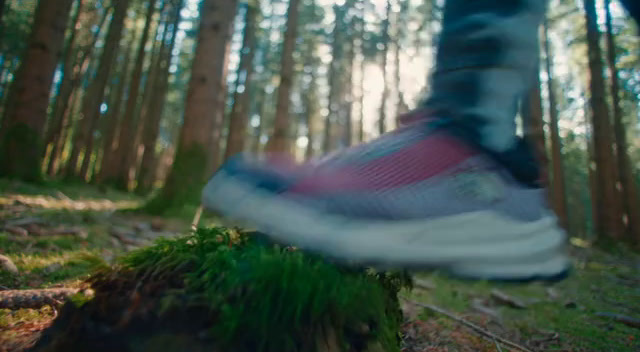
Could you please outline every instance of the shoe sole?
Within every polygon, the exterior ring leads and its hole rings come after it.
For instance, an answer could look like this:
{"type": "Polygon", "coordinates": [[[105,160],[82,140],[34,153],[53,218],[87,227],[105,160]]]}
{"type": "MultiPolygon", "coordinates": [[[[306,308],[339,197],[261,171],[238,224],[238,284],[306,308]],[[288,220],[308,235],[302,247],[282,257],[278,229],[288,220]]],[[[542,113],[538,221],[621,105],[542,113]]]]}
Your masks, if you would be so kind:
{"type": "Polygon", "coordinates": [[[464,278],[509,281],[531,281],[535,280],[552,281],[565,277],[570,267],[570,262],[566,254],[566,235],[557,225],[555,216],[551,214],[533,222],[520,222],[490,211],[482,211],[426,220],[375,220],[355,219],[320,212],[300,205],[283,197],[256,188],[238,178],[228,175],[223,171],[218,171],[203,189],[202,203],[206,209],[217,211],[230,220],[249,224],[268,236],[275,242],[292,245],[308,251],[315,252],[350,265],[371,266],[380,269],[443,269],[453,276],[464,278]]]}

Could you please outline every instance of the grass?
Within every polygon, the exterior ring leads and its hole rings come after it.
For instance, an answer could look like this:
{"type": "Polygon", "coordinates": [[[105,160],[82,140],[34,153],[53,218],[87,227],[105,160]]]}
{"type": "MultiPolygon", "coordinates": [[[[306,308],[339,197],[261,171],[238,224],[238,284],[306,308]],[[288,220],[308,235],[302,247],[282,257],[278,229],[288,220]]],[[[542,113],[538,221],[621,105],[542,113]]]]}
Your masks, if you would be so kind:
{"type": "MultiPolygon", "coordinates": [[[[189,312],[190,320],[186,322],[174,323],[177,336],[186,328],[206,334],[213,341],[211,345],[223,350],[296,352],[316,350],[318,339],[324,337],[330,327],[336,337],[335,342],[344,347],[379,344],[385,352],[400,351],[398,331],[403,318],[396,296],[402,286],[410,283],[405,275],[342,268],[311,255],[277,246],[265,245],[254,237],[223,228],[215,227],[172,239],[160,239],[153,245],[125,254],[113,268],[103,268],[88,279],[95,292],[95,298],[81,304],[69,321],[63,321],[52,328],[51,336],[56,336],[51,348],[56,348],[56,340],[70,342],[75,346],[83,346],[85,336],[81,333],[85,328],[81,322],[118,320],[125,310],[131,317],[131,325],[119,325],[120,337],[125,345],[139,341],[155,340],[158,334],[174,335],[172,330],[152,328],[148,332],[140,330],[138,321],[152,312],[154,318],[146,320],[145,327],[168,323],[185,312],[189,312]],[[137,294],[140,306],[133,304],[128,299],[137,294]],[[137,332],[130,343],[128,328],[137,332]],[[190,322],[204,322],[193,326],[190,322]],[[72,326],[68,326],[69,322],[77,322],[72,326]]],[[[108,335],[97,339],[113,339],[108,335]]]]}
{"type": "MultiPolygon", "coordinates": [[[[591,248],[573,247],[575,270],[569,278],[552,286],[559,296],[558,300],[550,300],[548,293],[549,286],[538,284],[517,285],[455,280],[436,273],[418,275],[432,281],[436,288],[431,290],[414,290],[405,294],[418,301],[434,304],[470,319],[482,320],[472,306],[473,299],[481,300],[499,313],[500,320],[493,330],[519,341],[533,340],[548,332],[557,332],[559,338],[546,344],[545,348],[578,351],[617,351],[628,352],[640,350],[640,330],[597,316],[597,312],[610,312],[640,318],[640,256],[623,248],[609,248],[606,252],[591,248]],[[490,298],[491,290],[496,288],[527,303],[527,309],[515,309],[493,303],[490,298]]],[[[18,267],[20,274],[15,276],[0,271],[0,285],[9,288],[34,288],[58,286],[74,286],[88,277],[92,269],[101,265],[103,258],[115,256],[122,252],[122,248],[115,246],[108,230],[115,218],[107,215],[114,211],[118,220],[135,221],[146,218],[144,213],[132,209],[143,204],[145,200],[129,194],[90,186],[50,182],[34,185],[0,179],[0,213],[12,208],[16,198],[27,203],[16,217],[36,216],[54,224],[85,227],[89,234],[87,240],[71,236],[29,236],[18,240],[15,235],[0,231],[0,253],[9,257],[18,267]],[[92,207],[109,201],[110,208],[92,207]],[[72,204],[65,197],[72,198],[72,204]]],[[[0,335],[10,334],[10,326],[29,324],[50,319],[53,313],[48,307],[40,310],[0,311],[0,335]]],[[[440,337],[447,336],[453,339],[459,332],[459,327],[454,321],[423,310],[420,317],[431,325],[440,337]]],[[[188,228],[196,206],[188,206],[163,215],[165,221],[175,221],[184,229],[188,228]]],[[[461,346],[473,339],[450,341],[449,350],[464,350],[461,346]]],[[[212,216],[201,219],[202,226],[211,226],[217,222],[212,216]]],[[[490,343],[486,349],[491,351],[494,346],[490,343]]]]}
{"type": "Polygon", "coordinates": [[[113,202],[127,202],[138,203],[141,198],[133,194],[119,191],[105,187],[99,187],[82,183],[75,183],[55,181],[44,181],[38,184],[26,183],[18,181],[5,179],[0,179],[0,194],[6,195],[9,194],[32,195],[60,197],[60,192],[65,196],[75,200],[109,200],[113,202]]]}
{"type": "Polygon", "coordinates": [[[58,252],[51,252],[44,254],[16,254],[9,256],[20,272],[17,276],[3,271],[0,274],[0,285],[16,289],[41,288],[64,285],[65,286],[74,286],[81,280],[87,278],[89,273],[95,268],[106,264],[100,256],[99,252],[86,250],[65,250],[58,252]]]}
{"type": "Polygon", "coordinates": [[[349,324],[363,323],[372,327],[376,339],[381,342],[387,352],[397,350],[396,333],[399,329],[401,318],[398,314],[395,295],[404,283],[401,276],[347,271],[314,257],[295,251],[260,245],[248,236],[231,232],[221,228],[200,229],[193,235],[173,240],[161,241],[153,247],[142,249],[123,258],[126,267],[140,272],[137,276],[148,277],[174,271],[176,267],[187,267],[185,282],[187,293],[197,300],[204,300],[212,311],[217,311],[219,324],[215,326],[213,331],[217,339],[229,347],[252,346],[246,350],[275,351],[296,351],[309,333],[313,334],[319,322],[330,321],[341,342],[345,337],[341,335],[350,328],[349,324]]]}
{"type": "MultiPolygon", "coordinates": [[[[636,317],[640,317],[640,256],[627,252],[621,257],[619,252],[614,254],[601,252],[595,249],[581,250],[584,259],[574,259],[575,269],[569,278],[553,285],[547,285],[536,283],[523,285],[462,281],[449,278],[437,274],[421,275],[430,280],[437,287],[432,290],[418,290],[408,294],[415,300],[434,304],[462,315],[472,312],[471,302],[475,299],[488,300],[492,289],[497,289],[526,303],[527,309],[516,309],[505,306],[491,307],[498,312],[502,320],[501,324],[512,330],[524,340],[534,339],[543,332],[558,332],[559,339],[546,347],[550,349],[565,349],[570,347],[575,350],[594,351],[611,351],[630,352],[640,350],[640,330],[597,316],[597,312],[611,312],[636,317]],[[554,300],[550,299],[548,292],[550,288],[557,293],[558,298],[554,300]]],[[[426,319],[442,319],[428,312],[421,316],[426,319]]]]}
{"type": "MultiPolygon", "coordinates": [[[[129,223],[145,220],[144,214],[128,215],[122,209],[131,209],[142,204],[142,198],[110,189],[103,189],[86,185],[52,182],[33,184],[0,179],[0,224],[7,220],[34,217],[46,223],[48,227],[64,226],[69,227],[79,226],[87,231],[88,237],[84,239],[71,235],[18,236],[5,231],[0,227],[0,254],[7,256],[18,268],[20,274],[14,275],[0,269],[0,289],[29,289],[55,287],[75,287],[87,278],[94,268],[104,265],[104,260],[122,253],[123,247],[115,243],[108,231],[115,221],[129,223]]],[[[41,326],[46,323],[50,322],[53,312],[48,306],[39,310],[27,309],[13,311],[0,309],[0,346],[5,341],[11,341],[16,334],[13,328],[41,326]]],[[[186,228],[180,219],[175,227],[186,228]]]]}

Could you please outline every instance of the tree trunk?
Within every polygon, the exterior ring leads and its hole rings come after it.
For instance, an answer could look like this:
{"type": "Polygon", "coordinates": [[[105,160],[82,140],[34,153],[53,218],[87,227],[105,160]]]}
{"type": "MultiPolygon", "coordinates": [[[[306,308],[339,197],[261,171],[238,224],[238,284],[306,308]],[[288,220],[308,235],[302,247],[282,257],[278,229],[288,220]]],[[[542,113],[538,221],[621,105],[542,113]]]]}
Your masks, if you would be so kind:
{"type": "Polygon", "coordinates": [[[365,65],[365,7],[366,6],[362,5],[359,22],[360,28],[359,27],[360,35],[359,50],[361,57],[359,67],[360,75],[358,103],[359,107],[358,130],[358,142],[363,143],[365,139],[364,136],[364,101],[365,91],[364,87],[365,65]]]}
{"type": "MultiPolygon", "coordinates": [[[[59,145],[59,149],[57,154],[58,158],[58,163],[61,164],[64,151],[68,149],[67,146],[71,143],[72,125],[73,116],[78,114],[80,109],[82,97],[82,93],[79,89],[75,89],[69,99],[69,106],[63,119],[64,122],[62,130],[59,137],[56,142],[56,145],[59,145]]],[[[59,175],[62,170],[60,169],[56,169],[57,171],[54,175],[59,175]]]]}
{"type": "Polygon", "coordinates": [[[256,99],[259,112],[258,114],[260,119],[258,125],[255,129],[254,133],[254,137],[252,145],[252,154],[258,155],[261,149],[261,138],[264,127],[265,121],[266,121],[265,117],[267,109],[267,94],[264,88],[260,88],[256,99]]]}
{"type": "MultiPolygon", "coordinates": [[[[47,133],[48,142],[51,146],[47,168],[47,173],[51,178],[57,174],[63,145],[65,144],[65,140],[62,136],[64,130],[68,128],[70,115],[69,109],[72,99],[72,95],[80,85],[82,78],[88,67],[88,61],[95,47],[95,44],[99,37],[100,32],[107,18],[109,11],[105,11],[101,19],[96,32],[93,36],[91,42],[85,47],[78,51],[83,51],[80,58],[75,64],[68,80],[63,80],[54,104],[52,119],[53,122],[47,133]]],[[[65,64],[65,71],[69,67],[65,64]]],[[[65,79],[68,74],[65,73],[65,79]]]]}
{"type": "Polygon", "coordinates": [[[336,147],[334,142],[334,126],[338,121],[338,103],[341,88],[340,81],[340,64],[343,54],[342,50],[343,38],[343,30],[342,26],[344,17],[340,11],[340,6],[334,5],[335,22],[332,35],[331,52],[332,58],[329,64],[328,81],[329,85],[328,102],[328,113],[325,117],[324,121],[323,138],[323,145],[322,150],[325,155],[330,152],[336,147]]]}
{"type": "Polygon", "coordinates": [[[590,103],[587,98],[588,94],[586,90],[583,93],[584,101],[583,112],[584,110],[585,138],[585,143],[587,150],[587,163],[586,165],[588,173],[589,192],[591,200],[590,204],[591,216],[591,230],[590,234],[595,238],[591,239],[597,239],[597,235],[595,227],[596,220],[598,216],[595,197],[597,193],[595,169],[595,153],[593,139],[588,137],[593,135],[592,126],[593,126],[590,106],[590,103]]]}
{"type": "Polygon", "coordinates": [[[307,132],[307,146],[305,152],[305,159],[309,159],[313,157],[314,151],[313,147],[315,142],[315,135],[314,126],[315,126],[318,109],[317,82],[316,72],[314,60],[315,54],[314,46],[308,50],[305,61],[305,67],[311,67],[309,75],[310,77],[309,86],[304,95],[303,99],[306,118],[307,132]]]}
{"type": "Polygon", "coordinates": [[[540,179],[543,184],[548,185],[548,158],[546,152],[545,141],[544,124],[542,106],[540,83],[539,71],[536,70],[532,80],[531,86],[523,100],[521,107],[521,111],[523,122],[525,129],[525,135],[532,146],[540,167],[540,179]]]}
{"type": "Polygon", "coordinates": [[[48,147],[55,139],[55,133],[59,133],[62,125],[64,113],[60,111],[64,106],[70,95],[72,86],[72,79],[74,62],[74,58],[76,51],[75,44],[77,36],[79,20],[84,6],[84,0],[78,0],[74,15],[72,21],[71,29],[62,60],[61,81],[59,88],[55,95],[56,97],[53,106],[51,116],[47,125],[44,144],[42,154],[45,159],[48,147]]]}
{"type": "Polygon", "coordinates": [[[251,88],[253,72],[253,60],[255,55],[256,45],[255,31],[257,16],[260,10],[260,5],[258,1],[249,3],[247,8],[242,48],[240,62],[238,69],[232,109],[230,114],[229,131],[226,148],[224,156],[225,160],[234,155],[243,151],[246,137],[249,109],[249,100],[251,88]]]}
{"type": "Polygon", "coordinates": [[[117,148],[121,118],[122,105],[126,99],[126,89],[130,81],[129,79],[133,61],[132,57],[137,36],[134,29],[132,30],[128,44],[126,46],[126,51],[122,56],[122,60],[121,69],[117,79],[117,86],[110,96],[109,101],[109,108],[107,117],[105,119],[105,135],[102,142],[103,157],[101,161],[100,171],[96,180],[99,184],[112,175],[116,167],[117,159],[114,154],[117,148]]]}
{"type": "Polygon", "coordinates": [[[86,135],[86,139],[84,143],[84,152],[80,169],[79,170],[78,177],[82,180],[88,182],[89,180],[89,170],[93,157],[93,151],[94,147],[95,139],[94,135],[98,128],[98,122],[99,118],[96,115],[90,122],[88,128],[89,133],[86,135]]]}
{"type": "Polygon", "coordinates": [[[5,5],[5,0],[0,0],[0,24],[2,24],[3,20],[4,11],[5,5]]]}
{"type": "Polygon", "coordinates": [[[1,41],[4,36],[4,24],[3,24],[5,5],[5,0],[0,0],[0,45],[1,47],[2,43],[1,41]]]}
{"type": "Polygon", "coordinates": [[[594,152],[596,167],[596,192],[593,203],[596,208],[596,233],[599,238],[604,239],[600,236],[606,236],[616,239],[620,237],[620,219],[617,212],[618,206],[615,194],[615,186],[617,182],[614,175],[614,165],[611,129],[603,76],[602,52],[599,43],[600,33],[598,27],[595,0],[584,0],[586,16],[589,73],[590,77],[589,84],[591,93],[590,102],[592,113],[594,152]]]}
{"type": "Polygon", "coordinates": [[[206,174],[210,174],[219,166],[223,147],[222,140],[222,131],[227,94],[227,84],[228,62],[230,55],[230,48],[231,36],[233,32],[233,25],[236,14],[237,0],[233,0],[222,10],[226,11],[224,21],[221,22],[224,31],[220,31],[220,35],[218,38],[215,49],[217,55],[213,56],[213,60],[211,64],[213,68],[214,91],[213,92],[213,106],[209,113],[212,115],[213,121],[212,128],[207,131],[209,138],[207,144],[207,151],[206,174]]]}
{"type": "MultiPolygon", "coordinates": [[[[81,118],[77,125],[75,134],[73,140],[73,147],[71,155],[67,165],[67,176],[76,176],[78,163],[82,149],[86,147],[89,140],[93,138],[92,133],[92,126],[96,126],[94,120],[97,120],[100,113],[100,109],[104,92],[121,37],[127,10],[130,0],[115,1],[114,7],[114,11],[105,42],[105,46],[101,55],[96,75],[87,88],[82,104],[81,118]]],[[[84,157],[90,158],[91,150],[85,150],[84,157]]]]}
{"type": "MultiPolygon", "coordinates": [[[[167,1],[163,1],[156,29],[155,34],[152,38],[152,47],[144,86],[137,116],[139,116],[135,131],[131,149],[135,154],[127,160],[132,164],[126,166],[129,171],[129,184],[133,179],[137,180],[137,176],[142,158],[144,153],[145,145],[141,138],[147,129],[148,125],[155,123],[149,120],[156,118],[151,116],[151,110],[154,109],[153,105],[161,105],[164,110],[164,101],[153,100],[153,97],[159,87],[157,82],[166,75],[161,74],[159,66],[161,62],[167,47],[166,41],[169,36],[169,31],[168,24],[171,19],[166,12],[167,1]],[[154,40],[161,35],[161,40],[154,40]],[[165,23],[165,26],[160,26],[160,23],[165,23]]],[[[164,95],[160,99],[164,99],[164,95]]],[[[138,185],[136,182],[136,190],[138,185]]]]}
{"type": "Polygon", "coordinates": [[[354,38],[352,37],[348,44],[348,47],[346,51],[346,60],[345,71],[343,75],[344,84],[343,93],[344,98],[342,103],[343,107],[342,111],[344,115],[343,147],[350,147],[353,143],[353,118],[352,114],[353,104],[353,78],[355,55],[355,47],[354,38]]]}
{"type": "Polygon", "coordinates": [[[70,128],[70,123],[72,112],[72,108],[75,104],[81,92],[74,90],[68,98],[68,101],[64,104],[71,108],[67,108],[61,120],[60,132],[56,136],[52,144],[52,147],[50,152],[46,170],[47,175],[52,178],[56,177],[58,174],[63,152],[66,145],[70,128]]]}
{"type": "Polygon", "coordinates": [[[290,0],[289,5],[287,21],[287,27],[284,36],[284,40],[282,53],[280,77],[280,84],[278,88],[274,126],[274,130],[267,146],[267,151],[272,152],[290,152],[289,119],[290,93],[293,77],[293,52],[297,30],[299,0],[290,0]]]}
{"type": "Polygon", "coordinates": [[[382,70],[382,78],[383,90],[381,100],[379,122],[378,120],[379,134],[383,135],[387,131],[386,123],[386,103],[389,95],[389,91],[387,83],[387,64],[388,48],[390,39],[389,32],[389,26],[391,11],[391,0],[387,0],[386,11],[386,16],[383,22],[382,29],[382,33],[383,37],[382,42],[383,47],[382,50],[382,62],[381,66],[382,70]]]}
{"type": "Polygon", "coordinates": [[[212,70],[212,62],[227,62],[226,51],[219,51],[219,47],[226,47],[230,39],[236,7],[236,0],[204,0],[201,6],[201,17],[192,68],[185,104],[184,121],[180,133],[175,159],[164,186],[159,195],[149,203],[148,209],[153,212],[162,212],[170,208],[181,206],[188,202],[195,201],[199,198],[201,187],[205,179],[208,156],[207,149],[210,145],[212,132],[215,122],[215,115],[212,114],[219,102],[214,99],[219,92],[224,71],[224,65],[216,65],[212,70]]]}
{"type": "Polygon", "coordinates": [[[549,106],[549,122],[550,132],[552,172],[551,189],[553,206],[562,227],[568,230],[568,215],[564,169],[562,151],[562,142],[559,135],[558,122],[558,113],[554,86],[553,81],[552,56],[548,34],[548,24],[546,16],[543,25],[544,35],[545,61],[547,76],[547,83],[549,106]]]}
{"type": "Polygon", "coordinates": [[[630,239],[636,243],[640,244],[640,212],[639,205],[637,201],[637,190],[631,165],[628,153],[628,147],[620,102],[620,93],[618,73],[616,66],[616,48],[612,25],[612,21],[610,7],[610,0],[605,0],[606,27],[607,59],[610,79],[613,110],[613,116],[618,172],[622,188],[621,200],[624,212],[627,218],[627,223],[630,239]]]}
{"type": "Polygon", "coordinates": [[[156,76],[157,76],[150,102],[148,113],[148,119],[143,133],[142,141],[144,148],[137,185],[136,192],[143,195],[147,194],[152,190],[156,175],[157,158],[155,149],[160,127],[160,123],[164,106],[165,98],[168,87],[169,69],[178,29],[178,25],[180,21],[180,12],[183,6],[183,1],[180,0],[175,6],[170,43],[167,46],[165,40],[160,50],[160,56],[157,68],[156,76]]]}
{"type": "Polygon", "coordinates": [[[156,1],[152,0],[148,5],[143,32],[138,47],[133,70],[131,82],[129,88],[129,92],[124,114],[121,123],[118,145],[114,155],[115,161],[114,165],[115,169],[109,181],[113,183],[116,188],[123,190],[129,190],[131,160],[135,157],[136,153],[135,146],[135,135],[139,118],[135,115],[139,100],[140,85],[146,52],[145,47],[151,32],[151,27],[156,1]]]}
{"type": "MultiPolygon", "coordinates": [[[[2,71],[0,74],[0,119],[4,115],[4,111],[6,107],[7,96],[8,96],[7,92],[10,85],[9,74],[15,71],[13,58],[9,56],[5,56],[2,60],[2,66],[1,64],[2,71]]],[[[3,120],[0,123],[0,130],[5,127],[3,120]]]]}
{"type": "Polygon", "coordinates": [[[55,70],[63,48],[65,31],[70,15],[72,0],[64,0],[54,1],[40,0],[37,5],[28,45],[11,88],[9,105],[2,124],[8,127],[0,132],[0,176],[15,177],[32,181],[41,180],[41,166],[43,138],[51,88],[55,70]]]}
{"type": "Polygon", "coordinates": [[[406,105],[403,96],[401,88],[400,53],[401,49],[400,41],[404,35],[403,29],[406,21],[406,14],[408,7],[408,0],[400,0],[400,9],[394,18],[396,18],[394,44],[394,61],[395,65],[394,70],[394,84],[396,91],[396,107],[395,111],[396,117],[396,126],[400,125],[398,120],[401,115],[407,112],[406,105]]]}

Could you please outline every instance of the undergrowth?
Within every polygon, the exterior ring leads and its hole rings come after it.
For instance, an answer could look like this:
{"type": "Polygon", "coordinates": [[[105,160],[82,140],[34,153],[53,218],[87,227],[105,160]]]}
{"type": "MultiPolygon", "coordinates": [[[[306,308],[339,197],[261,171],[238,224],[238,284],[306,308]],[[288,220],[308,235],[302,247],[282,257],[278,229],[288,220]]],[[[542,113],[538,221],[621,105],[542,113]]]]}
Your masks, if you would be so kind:
{"type": "Polygon", "coordinates": [[[169,311],[180,305],[208,307],[216,321],[210,332],[224,350],[279,351],[298,351],[301,346],[313,346],[316,333],[328,325],[332,327],[342,344],[359,334],[358,327],[367,326],[367,338],[380,342],[385,351],[398,351],[398,334],[402,318],[396,295],[401,288],[410,285],[410,279],[406,274],[382,273],[345,269],[299,251],[261,244],[248,235],[221,228],[198,229],[190,235],[174,239],[160,239],[155,245],[132,252],[122,258],[115,270],[95,275],[91,280],[95,287],[100,287],[117,278],[128,277],[143,285],[169,281],[182,283],[170,289],[162,299],[162,311],[169,311]]]}

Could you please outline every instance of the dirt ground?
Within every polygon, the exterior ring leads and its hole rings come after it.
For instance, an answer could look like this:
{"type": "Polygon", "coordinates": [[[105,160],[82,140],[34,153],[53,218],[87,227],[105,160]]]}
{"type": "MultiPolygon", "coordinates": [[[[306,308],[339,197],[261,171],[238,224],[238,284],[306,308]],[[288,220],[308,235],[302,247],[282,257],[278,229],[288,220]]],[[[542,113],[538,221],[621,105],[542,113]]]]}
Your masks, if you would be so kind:
{"type": "MultiPolygon", "coordinates": [[[[512,285],[453,280],[436,273],[418,273],[414,290],[402,294],[406,321],[403,328],[403,351],[411,352],[438,351],[640,351],[640,256],[623,248],[605,252],[592,248],[584,241],[572,239],[572,250],[575,270],[568,279],[553,285],[538,284],[512,285]]],[[[189,231],[194,208],[186,208],[183,213],[159,217],[149,216],[132,210],[141,205],[144,200],[128,194],[82,185],[51,184],[38,186],[0,180],[0,290],[78,287],[98,265],[110,264],[122,253],[152,243],[156,238],[178,236],[189,231]]],[[[31,346],[57,315],[56,309],[47,306],[39,309],[0,309],[0,351],[20,351],[31,346]]],[[[200,225],[215,225],[215,218],[204,217],[200,225]]]]}

